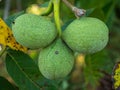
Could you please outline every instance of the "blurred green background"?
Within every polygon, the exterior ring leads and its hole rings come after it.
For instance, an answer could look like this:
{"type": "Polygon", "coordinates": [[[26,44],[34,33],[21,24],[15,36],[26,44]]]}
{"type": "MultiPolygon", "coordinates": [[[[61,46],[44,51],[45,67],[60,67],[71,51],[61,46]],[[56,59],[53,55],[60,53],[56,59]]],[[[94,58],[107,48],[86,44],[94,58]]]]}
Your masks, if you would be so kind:
{"type": "MultiPolygon", "coordinates": [[[[41,77],[39,81],[38,82],[41,88],[41,90],[114,90],[113,88],[113,84],[114,80],[111,78],[114,73],[113,68],[116,63],[120,61],[120,0],[67,0],[71,3],[76,6],[87,10],[86,15],[87,16],[95,17],[100,19],[106,23],[109,29],[109,41],[107,46],[101,51],[97,53],[90,55],[84,55],[76,53],[76,60],[75,65],[71,73],[63,80],[59,82],[57,81],[52,81],[45,79],[41,74],[40,78],[41,77]]],[[[0,17],[4,19],[5,20],[11,16],[11,15],[24,11],[28,13],[40,14],[43,10],[47,7],[49,0],[0,0],[0,17]]],[[[16,85],[14,81],[8,74],[5,65],[5,53],[0,59],[0,90],[22,90],[16,85]]],[[[62,28],[64,30],[70,22],[76,18],[71,10],[62,3],[61,4],[61,14],[60,12],[62,28]]],[[[29,55],[37,62],[37,59],[39,50],[31,51],[33,50],[29,51],[29,55]]],[[[51,14],[50,16],[52,18],[53,18],[51,14]]]]}

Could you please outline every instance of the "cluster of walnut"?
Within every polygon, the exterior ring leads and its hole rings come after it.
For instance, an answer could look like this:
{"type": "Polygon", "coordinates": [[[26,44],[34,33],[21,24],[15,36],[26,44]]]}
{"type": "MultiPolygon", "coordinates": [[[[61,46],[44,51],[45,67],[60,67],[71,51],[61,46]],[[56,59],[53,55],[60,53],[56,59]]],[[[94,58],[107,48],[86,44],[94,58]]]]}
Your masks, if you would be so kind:
{"type": "Polygon", "coordinates": [[[31,14],[23,14],[17,18],[12,26],[13,34],[17,42],[26,47],[31,49],[35,49],[42,48],[39,55],[38,65],[42,75],[49,79],[59,79],[64,77],[68,75],[71,71],[74,65],[74,52],[77,52],[86,54],[90,54],[95,53],[103,49],[106,45],[108,41],[108,29],[106,25],[100,20],[95,18],[89,17],[83,17],[79,19],[77,19],[70,23],[66,29],[62,32],[62,36],[60,37],[58,37],[58,32],[57,32],[55,24],[49,20],[45,17],[31,14]]]}

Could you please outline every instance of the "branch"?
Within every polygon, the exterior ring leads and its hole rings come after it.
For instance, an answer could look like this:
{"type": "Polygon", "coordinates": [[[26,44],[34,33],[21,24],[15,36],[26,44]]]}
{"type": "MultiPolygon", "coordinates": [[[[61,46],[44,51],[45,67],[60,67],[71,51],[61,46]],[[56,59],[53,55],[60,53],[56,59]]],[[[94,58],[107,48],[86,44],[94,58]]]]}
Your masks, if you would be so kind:
{"type": "Polygon", "coordinates": [[[46,11],[41,14],[41,16],[49,15],[52,11],[53,7],[53,5],[52,0],[50,0],[49,4],[46,11]]]}
{"type": "Polygon", "coordinates": [[[72,10],[77,18],[79,18],[79,17],[84,15],[86,12],[86,10],[82,9],[80,9],[74,6],[66,0],[62,0],[66,5],[67,6],[72,10]]]}
{"type": "Polygon", "coordinates": [[[72,9],[74,6],[66,0],[61,0],[69,7],[72,11],[72,9]]]}
{"type": "Polygon", "coordinates": [[[6,45],[3,49],[1,44],[0,43],[0,50],[1,48],[0,53],[0,57],[3,55],[7,48],[6,45]]]}
{"type": "Polygon", "coordinates": [[[3,18],[4,20],[8,17],[10,8],[11,2],[11,0],[6,0],[5,3],[4,16],[3,18]]]}

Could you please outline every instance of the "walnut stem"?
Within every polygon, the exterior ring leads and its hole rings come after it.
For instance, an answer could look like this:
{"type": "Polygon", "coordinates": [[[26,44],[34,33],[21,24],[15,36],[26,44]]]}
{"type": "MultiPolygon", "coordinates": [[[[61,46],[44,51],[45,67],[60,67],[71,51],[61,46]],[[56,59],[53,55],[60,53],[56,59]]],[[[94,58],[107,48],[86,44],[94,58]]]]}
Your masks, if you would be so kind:
{"type": "Polygon", "coordinates": [[[67,6],[72,10],[77,18],[81,17],[82,16],[86,13],[86,10],[82,9],[80,9],[74,6],[66,0],[62,0],[66,5],[67,6]]]}
{"type": "MultiPolygon", "coordinates": [[[[2,50],[1,52],[0,50],[0,57],[3,55],[7,48],[6,45],[2,50]]],[[[2,45],[0,44],[1,49],[2,47],[2,45]]]]}

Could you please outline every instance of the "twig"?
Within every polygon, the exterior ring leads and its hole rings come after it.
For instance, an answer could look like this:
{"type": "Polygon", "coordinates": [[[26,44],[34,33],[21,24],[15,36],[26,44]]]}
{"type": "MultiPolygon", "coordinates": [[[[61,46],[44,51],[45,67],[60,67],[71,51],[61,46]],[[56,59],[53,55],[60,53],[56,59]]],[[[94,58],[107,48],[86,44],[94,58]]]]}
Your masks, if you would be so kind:
{"type": "Polygon", "coordinates": [[[50,0],[49,4],[46,11],[41,14],[41,16],[49,15],[52,11],[53,7],[53,2],[52,4],[53,0],[50,0]]]}
{"type": "Polygon", "coordinates": [[[62,0],[74,13],[77,18],[81,17],[82,16],[86,13],[86,10],[82,9],[80,9],[74,6],[66,0],[62,0]]]}
{"type": "Polygon", "coordinates": [[[61,0],[69,7],[72,11],[72,9],[74,6],[66,0],[61,0]]]}
{"type": "Polygon", "coordinates": [[[3,18],[4,20],[8,17],[10,8],[11,2],[11,0],[6,0],[5,3],[4,16],[3,18]]]}
{"type": "Polygon", "coordinates": [[[8,47],[4,47],[0,54],[0,57],[3,55],[7,48],[8,47]]]}

